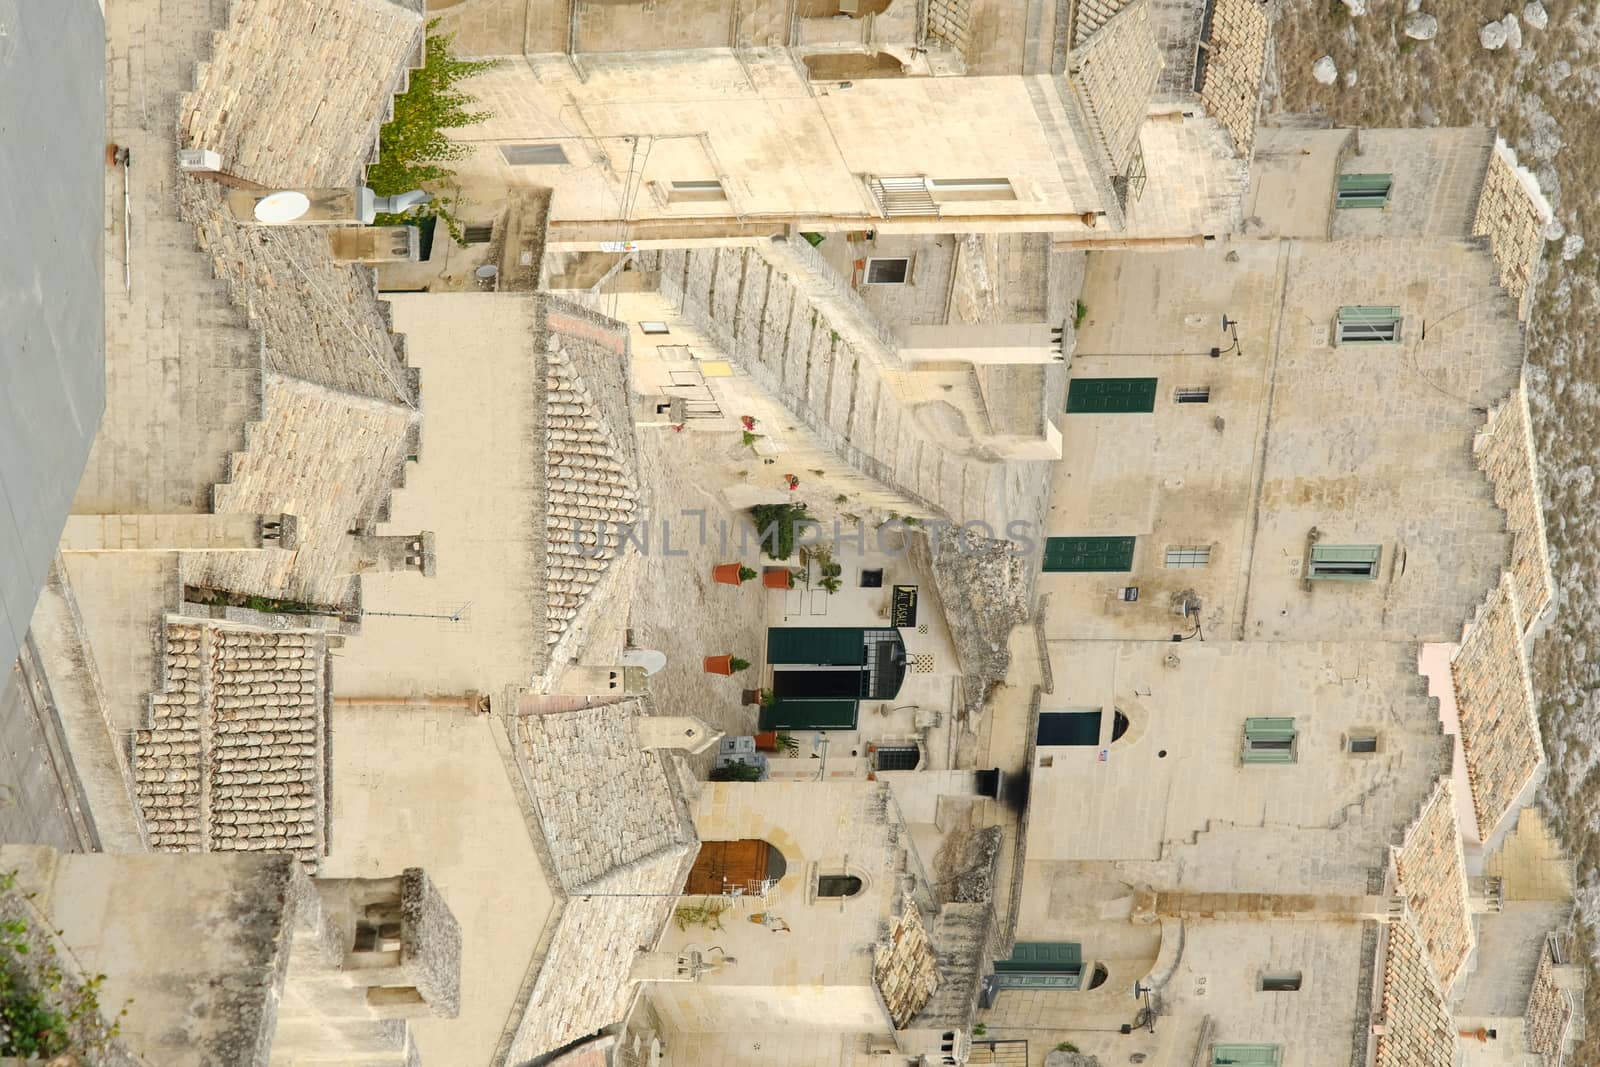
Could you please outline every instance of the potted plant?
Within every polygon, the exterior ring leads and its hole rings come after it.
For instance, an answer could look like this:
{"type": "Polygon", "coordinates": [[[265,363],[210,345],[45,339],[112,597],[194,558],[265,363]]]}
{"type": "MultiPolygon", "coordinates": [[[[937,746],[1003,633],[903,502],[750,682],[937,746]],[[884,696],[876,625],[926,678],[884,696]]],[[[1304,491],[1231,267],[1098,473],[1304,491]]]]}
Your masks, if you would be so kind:
{"type": "Polygon", "coordinates": [[[753,569],[738,563],[728,563],[713,566],[713,577],[715,582],[722,584],[738,585],[757,576],[757,572],[753,569]]]}
{"type": "Polygon", "coordinates": [[[703,672],[712,674],[727,675],[748,669],[751,665],[749,661],[727,654],[703,657],[703,672]]]}
{"type": "Polygon", "coordinates": [[[758,751],[774,752],[778,750],[779,744],[779,732],[775,731],[758,731],[753,735],[755,746],[758,751]]]}
{"type": "Polygon", "coordinates": [[[785,755],[792,758],[798,756],[800,749],[800,740],[784,730],[777,733],[777,749],[783,751],[785,755]]]}
{"type": "Polygon", "coordinates": [[[794,574],[792,570],[785,568],[767,569],[763,575],[763,586],[768,589],[788,589],[794,587],[794,574]]]}

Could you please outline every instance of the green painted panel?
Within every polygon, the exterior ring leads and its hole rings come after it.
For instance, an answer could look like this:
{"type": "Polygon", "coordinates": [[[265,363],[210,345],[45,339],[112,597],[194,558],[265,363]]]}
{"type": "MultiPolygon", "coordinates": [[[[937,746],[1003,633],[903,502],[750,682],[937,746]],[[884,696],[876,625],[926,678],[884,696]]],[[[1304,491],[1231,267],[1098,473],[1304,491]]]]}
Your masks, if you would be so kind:
{"type": "Polygon", "coordinates": [[[1347,174],[1339,176],[1336,200],[1336,207],[1343,209],[1381,208],[1387,205],[1392,187],[1392,176],[1388,174],[1347,174]]]}
{"type": "Polygon", "coordinates": [[[1113,536],[1109,537],[1051,537],[1046,540],[1042,570],[1049,572],[1127,572],[1131,570],[1136,538],[1131,536],[1113,536]]]}
{"type": "Polygon", "coordinates": [[[1273,1044],[1217,1044],[1212,1046],[1212,1067],[1277,1067],[1281,1062],[1281,1046],[1273,1044]]]}
{"type": "Polygon", "coordinates": [[[865,661],[865,654],[862,629],[845,627],[782,627],[768,630],[767,660],[769,664],[863,665],[865,661]]]}
{"type": "Polygon", "coordinates": [[[1040,712],[1036,735],[1036,743],[1041,746],[1066,746],[1093,747],[1098,745],[1101,731],[1102,710],[1072,712],[1062,711],[1040,712]]]}
{"type": "Polygon", "coordinates": [[[1148,413],[1154,410],[1158,378],[1075,378],[1070,381],[1066,413],[1148,413]]]}
{"type": "Polygon", "coordinates": [[[1312,547],[1311,562],[1307,577],[1313,580],[1370,580],[1376,576],[1381,555],[1381,545],[1341,545],[1317,544],[1312,547]]]}
{"type": "Polygon", "coordinates": [[[783,730],[842,730],[856,728],[859,702],[854,700],[787,700],[780,698],[770,705],[762,708],[759,718],[759,726],[762,731],[783,730]]]}
{"type": "Polygon", "coordinates": [[[1035,971],[1072,970],[1082,968],[1081,944],[1073,943],[1016,942],[1009,960],[996,962],[996,970],[1015,971],[1031,970],[1035,971]]]}
{"type": "Polygon", "coordinates": [[[1291,738],[1295,737],[1294,717],[1253,717],[1247,719],[1245,728],[1247,736],[1260,739],[1283,738],[1291,738]]]}

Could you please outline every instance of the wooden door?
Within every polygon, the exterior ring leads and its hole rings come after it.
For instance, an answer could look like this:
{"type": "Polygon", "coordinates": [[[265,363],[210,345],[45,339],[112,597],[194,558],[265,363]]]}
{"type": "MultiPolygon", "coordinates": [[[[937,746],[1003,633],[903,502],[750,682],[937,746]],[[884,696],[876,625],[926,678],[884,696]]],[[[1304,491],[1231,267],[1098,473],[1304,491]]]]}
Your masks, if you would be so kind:
{"type": "Polygon", "coordinates": [[[747,890],[763,881],[767,876],[769,844],[755,838],[733,841],[709,841],[703,843],[688,878],[684,891],[685,895],[718,895],[737,888],[747,890]]]}

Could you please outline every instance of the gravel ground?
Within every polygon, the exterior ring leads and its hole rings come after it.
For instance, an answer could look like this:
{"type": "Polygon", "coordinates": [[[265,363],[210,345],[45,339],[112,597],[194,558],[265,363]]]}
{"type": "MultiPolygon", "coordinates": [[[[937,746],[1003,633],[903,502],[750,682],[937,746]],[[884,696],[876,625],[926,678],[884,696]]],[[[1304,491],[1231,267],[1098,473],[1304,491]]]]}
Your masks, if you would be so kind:
{"type": "MultiPolygon", "coordinates": [[[[736,433],[641,429],[641,477],[652,528],[651,552],[640,560],[630,620],[634,645],[664,651],[668,664],[650,680],[650,690],[662,714],[693,714],[731,735],[752,733],[756,727],[757,709],[740,705],[742,689],[755,685],[763,659],[765,593],[756,580],[735,588],[712,582],[711,567],[740,559],[735,550],[724,555],[718,544],[718,526],[723,521],[732,529],[737,515],[701,483],[715,484],[711,473],[730,467],[744,451],[736,433]],[[728,678],[703,673],[702,657],[727,653],[751,661],[751,670],[728,678]],[[671,523],[673,551],[688,554],[667,556],[660,549],[661,520],[671,523]],[[707,538],[700,544],[698,517],[681,517],[682,510],[706,509],[707,538]]],[[[716,756],[714,750],[689,761],[703,778],[716,756]]],[[[752,547],[741,561],[753,567],[757,553],[752,547]]]]}

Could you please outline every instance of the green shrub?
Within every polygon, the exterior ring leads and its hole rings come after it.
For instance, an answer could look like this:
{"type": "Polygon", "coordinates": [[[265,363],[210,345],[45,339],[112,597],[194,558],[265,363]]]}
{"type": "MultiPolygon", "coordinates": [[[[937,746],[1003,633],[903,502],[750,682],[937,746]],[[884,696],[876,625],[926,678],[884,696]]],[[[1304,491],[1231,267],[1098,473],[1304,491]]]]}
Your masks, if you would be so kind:
{"type": "Polygon", "coordinates": [[[764,549],[772,559],[786,560],[793,554],[796,540],[796,523],[810,520],[804,504],[780,503],[757,505],[750,509],[751,516],[764,549]]]}
{"type": "Polygon", "coordinates": [[[749,661],[736,657],[732,657],[730,663],[730,667],[733,672],[739,672],[747,669],[752,665],[749,661]]]}
{"type": "MultiPolygon", "coordinates": [[[[449,181],[455,174],[446,164],[470,156],[471,147],[452,140],[445,131],[485,121],[490,113],[470,110],[475,98],[455,87],[459,81],[492,68],[495,61],[464,61],[452,56],[453,35],[431,33],[439,20],[429,22],[424,65],[410,74],[407,90],[394,98],[394,116],[380,131],[379,160],[367,169],[367,183],[379,196],[390,196],[449,181]]],[[[403,215],[380,214],[374,222],[380,225],[415,224],[429,216],[441,220],[458,243],[466,243],[460,224],[450,210],[451,200],[438,198],[403,215]]]]}

